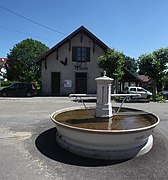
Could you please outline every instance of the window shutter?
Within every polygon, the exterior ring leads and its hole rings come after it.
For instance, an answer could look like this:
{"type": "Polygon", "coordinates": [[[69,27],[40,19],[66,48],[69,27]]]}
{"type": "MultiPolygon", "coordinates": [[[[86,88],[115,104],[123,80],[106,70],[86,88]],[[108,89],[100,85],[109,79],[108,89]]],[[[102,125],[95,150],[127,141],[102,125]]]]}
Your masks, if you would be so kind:
{"type": "Polygon", "coordinates": [[[77,57],[76,59],[77,53],[77,48],[76,47],[72,47],[72,61],[77,61],[77,57]]]}
{"type": "Polygon", "coordinates": [[[86,47],[86,61],[89,62],[90,60],[90,47],[86,47]]]}

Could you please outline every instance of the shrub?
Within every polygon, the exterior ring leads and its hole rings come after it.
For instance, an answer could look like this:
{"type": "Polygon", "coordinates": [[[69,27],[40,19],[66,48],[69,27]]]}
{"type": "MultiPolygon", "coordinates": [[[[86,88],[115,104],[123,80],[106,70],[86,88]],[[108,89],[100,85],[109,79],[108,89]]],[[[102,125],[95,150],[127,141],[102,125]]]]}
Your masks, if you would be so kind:
{"type": "Polygon", "coordinates": [[[167,101],[166,100],[164,96],[158,93],[156,95],[156,100],[154,101],[158,102],[162,103],[167,101]]]}

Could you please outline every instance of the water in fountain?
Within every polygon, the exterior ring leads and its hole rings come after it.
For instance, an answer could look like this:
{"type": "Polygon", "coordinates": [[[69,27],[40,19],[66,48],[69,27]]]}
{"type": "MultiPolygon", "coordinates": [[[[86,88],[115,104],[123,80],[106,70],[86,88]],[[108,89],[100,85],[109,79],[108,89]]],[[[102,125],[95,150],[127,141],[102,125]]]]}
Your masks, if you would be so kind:
{"type": "Polygon", "coordinates": [[[69,111],[62,113],[61,113],[55,117],[55,120],[66,125],[81,128],[99,130],[126,130],[143,128],[149,126],[150,126],[155,123],[156,123],[156,119],[152,114],[139,111],[135,111],[134,114],[132,110],[130,110],[122,108],[119,114],[115,115],[112,116],[114,117],[109,118],[103,117],[105,118],[99,118],[95,117],[95,109],[90,109],[84,110],[86,109],[80,110],[69,111]],[[125,113],[122,112],[126,111],[125,112],[125,113]]]}

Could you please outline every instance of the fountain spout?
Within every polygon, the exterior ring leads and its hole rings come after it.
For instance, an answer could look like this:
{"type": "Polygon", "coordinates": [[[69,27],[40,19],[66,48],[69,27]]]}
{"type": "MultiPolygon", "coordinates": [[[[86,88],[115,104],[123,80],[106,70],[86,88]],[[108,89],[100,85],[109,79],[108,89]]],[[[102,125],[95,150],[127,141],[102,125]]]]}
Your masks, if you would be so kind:
{"type": "Polygon", "coordinates": [[[107,118],[112,117],[112,112],[111,95],[111,84],[113,80],[113,79],[106,76],[106,72],[104,72],[104,76],[102,77],[97,78],[95,79],[97,83],[97,96],[96,109],[95,116],[98,117],[105,117],[107,118]]]}

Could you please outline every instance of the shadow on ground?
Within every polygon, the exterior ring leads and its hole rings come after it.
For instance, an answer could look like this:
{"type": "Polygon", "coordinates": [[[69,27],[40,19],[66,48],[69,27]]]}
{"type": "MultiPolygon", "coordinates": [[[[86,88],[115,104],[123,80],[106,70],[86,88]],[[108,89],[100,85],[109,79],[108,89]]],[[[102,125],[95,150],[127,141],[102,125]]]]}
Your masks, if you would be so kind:
{"type": "Polygon", "coordinates": [[[82,166],[103,166],[116,164],[121,163],[127,161],[127,160],[114,161],[106,160],[100,160],[88,158],[82,157],[74,154],[68,151],[67,151],[59,146],[56,140],[56,128],[52,128],[44,132],[38,136],[35,142],[37,149],[44,155],[51,159],[67,164],[82,166]]]}
{"type": "Polygon", "coordinates": [[[77,100],[71,100],[74,102],[79,102],[82,103],[80,102],[89,103],[96,103],[96,99],[81,99],[83,100],[79,99],[77,100]]]}

